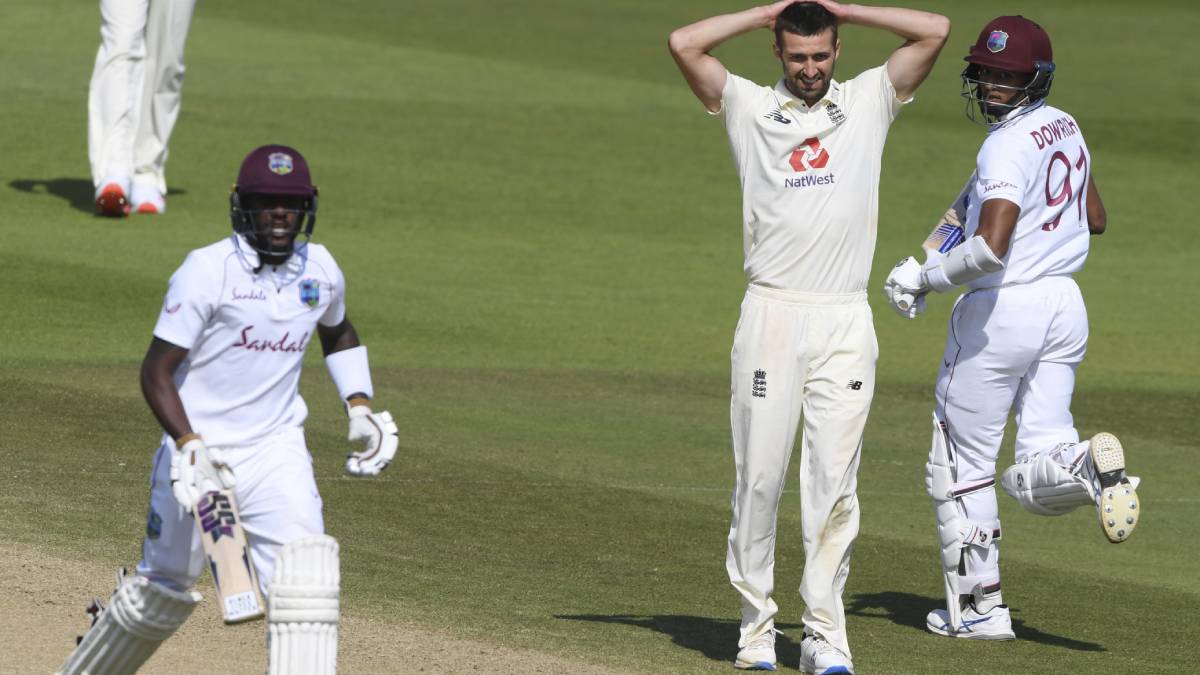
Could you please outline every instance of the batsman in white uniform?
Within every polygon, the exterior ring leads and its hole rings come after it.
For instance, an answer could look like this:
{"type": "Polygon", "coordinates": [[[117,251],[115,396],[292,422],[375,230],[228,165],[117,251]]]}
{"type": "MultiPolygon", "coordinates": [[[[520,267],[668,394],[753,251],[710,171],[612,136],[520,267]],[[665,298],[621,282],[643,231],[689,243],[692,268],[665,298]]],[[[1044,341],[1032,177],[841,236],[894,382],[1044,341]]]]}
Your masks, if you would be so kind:
{"type": "Polygon", "coordinates": [[[773,578],[777,511],[798,426],[803,419],[800,464],[802,530],[806,556],[801,594],[805,601],[801,670],[819,673],[852,672],[842,597],[859,520],[856,479],[865,424],[873,393],[878,348],[865,292],[875,245],[881,158],[889,125],[929,72],[949,32],[949,20],[939,15],[905,9],[820,2],[784,2],[706,19],[673,32],[669,41],[670,50],[694,94],[725,125],[742,190],[745,269],[749,283],[732,349],[731,418],[736,477],[727,554],[727,573],[741,597],[742,617],[736,668],[776,669],[773,578]],[[730,73],[710,52],[726,40],[759,28],[772,29],[783,76],[773,87],[761,86],[730,73]],[[884,64],[841,83],[831,77],[841,48],[836,29],[844,23],[886,29],[905,40],[884,64]]]}
{"type": "Polygon", "coordinates": [[[167,187],[164,174],[170,136],[179,114],[184,73],[184,48],[196,0],[100,0],[101,38],[89,89],[88,108],[88,149],[98,214],[119,218],[132,212],[153,214],[164,212],[167,187]]]}
{"type": "Polygon", "coordinates": [[[1083,505],[1095,505],[1103,534],[1117,544],[1131,535],[1140,515],[1135,478],[1126,477],[1123,447],[1112,434],[1100,433],[1081,443],[1070,410],[1076,371],[1085,354],[1088,337],[1087,315],[1080,290],[1071,275],[1083,267],[1091,236],[1106,231],[1106,214],[1094,180],[1092,158],[1077,120],[1046,102],[1055,71],[1050,39],[1039,25],[1021,16],[1003,16],[986,25],[970,51],[963,77],[968,116],[990,125],[973,174],[925,245],[928,256],[923,266],[910,256],[897,265],[884,285],[889,301],[900,314],[912,319],[923,310],[925,293],[968,287],[954,305],[936,389],[932,444],[925,484],[935,506],[948,607],[930,612],[926,623],[932,632],[953,637],[1001,640],[1014,638],[1008,607],[1003,603],[998,563],[1001,534],[995,490],[995,467],[1009,411],[1016,412],[1016,464],[1002,473],[1001,486],[1026,509],[1040,515],[1061,515],[1083,505]]]}
{"type": "Polygon", "coordinates": [[[204,561],[198,530],[189,511],[207,485],[234,490],[249,544],[251,560],[268,601],[269,673],[326,675],[335,671],[339,585],[337,541],[325,534],[322,508],[303,431],[308,409],[298,390],[304,352],[314,337],[320,341],[328,369],[348,412],[351,441],[363,441],[364,449],[349,456],[346,469],[352,476],[375,476],[389,464],[397,449],[397,427],[388,412],[373,413],[369,405],[373,392],[366,351],[346,313],[344,276],[326,247],[308,241],[315,223],[318,197],[303,156],[291,147],[272,145],[257,148],[244,159],[231,199],[232,236],[190,253],[171,279],[141,374],[143,393],[165,432],[153,462],[150,504],[142,557],[134,575],[124,576],[116,593],[62,669],[63,673],[132,673],[187,619],[200,596],[190,590],[202,571],[204,561]]]}

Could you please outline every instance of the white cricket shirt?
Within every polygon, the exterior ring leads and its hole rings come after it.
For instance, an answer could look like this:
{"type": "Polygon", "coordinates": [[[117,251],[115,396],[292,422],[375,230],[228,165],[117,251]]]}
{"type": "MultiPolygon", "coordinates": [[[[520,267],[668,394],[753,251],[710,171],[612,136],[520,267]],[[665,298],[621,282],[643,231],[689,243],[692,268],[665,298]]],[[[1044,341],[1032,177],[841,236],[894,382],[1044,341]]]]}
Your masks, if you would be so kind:
{"type": "Polygon", "coordinates": [[[344,277],[326,247],[312,243],[277,268],[267,265],[256,275],[253,270],[258,257],[237,235],[192,252],[172,276],[153,335],[190,351],[174,376],[191,427],[212,447],[250,445],[284,426],[301,426],[308,410],[298,391],[303,355],[310,342],[316,341],[316,325],[335,326],[345,318],[344,277]]]}
{"type": "Polygon", "coordinates": [[[826,96],[811,108],[791,94],[781,79],[774,87],[764,87],[729,73],[722,95],[720,115],[725,125],[742,189],[745,272],[750,283],[794,291],[818,293],[846,293],[862,291],[867,285],[876,241],[881,157],[889,126],[905,101],[899,101],[884,65],[867,71],[844,83],[832,81],[826,96]]]}
{"type": "Polygon", "coordinates": [[[1043,276],[1072,274],[1082,268],[1089,249],[1086,194],[1091,161],[1082,133],[1074,119],[1065,112],[1041,102],[1028,111],[1018,110],[1009,119],[993,125],[978,154],[974,187],[970,194],[964,230],[968,238],[977,230],[982,202],[992,199],[1005,199],[1020,206],[1020,212],[1003,269],[970,282],[971,289],[1029,282],[1043,276]]]}

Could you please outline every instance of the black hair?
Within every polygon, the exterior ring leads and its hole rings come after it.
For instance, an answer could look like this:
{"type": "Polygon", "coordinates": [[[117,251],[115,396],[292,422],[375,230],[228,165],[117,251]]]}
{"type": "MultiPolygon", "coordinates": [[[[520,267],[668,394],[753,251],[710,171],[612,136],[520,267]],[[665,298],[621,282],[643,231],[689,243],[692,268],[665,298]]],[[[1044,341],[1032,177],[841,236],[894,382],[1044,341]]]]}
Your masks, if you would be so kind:
{"type": "Polygon", "coordinates": [[[783,31],[803,36],[812,36],[821,34],[828,29],[832,29],[833,42],[835,46],[838,38],[838,22],[836,17],[827,9],[816,3],[805,2],[791,4],[783,10],[776,20],[775,27],[776,44],[781,45],[783,31]]]}

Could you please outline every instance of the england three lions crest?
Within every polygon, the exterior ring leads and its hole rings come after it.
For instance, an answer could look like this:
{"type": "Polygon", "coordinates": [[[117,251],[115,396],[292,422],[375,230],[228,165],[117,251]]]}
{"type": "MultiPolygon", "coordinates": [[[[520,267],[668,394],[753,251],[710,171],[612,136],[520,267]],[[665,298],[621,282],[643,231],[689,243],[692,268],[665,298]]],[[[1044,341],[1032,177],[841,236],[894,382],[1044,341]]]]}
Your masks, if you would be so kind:
{"type": "Polygon", "coordinates": [[[303,279],[299,285],[299,296],[302,303],[310,307],[316,307],[320,301],[320,285],[318,281],[314,279],[303,279]]]}

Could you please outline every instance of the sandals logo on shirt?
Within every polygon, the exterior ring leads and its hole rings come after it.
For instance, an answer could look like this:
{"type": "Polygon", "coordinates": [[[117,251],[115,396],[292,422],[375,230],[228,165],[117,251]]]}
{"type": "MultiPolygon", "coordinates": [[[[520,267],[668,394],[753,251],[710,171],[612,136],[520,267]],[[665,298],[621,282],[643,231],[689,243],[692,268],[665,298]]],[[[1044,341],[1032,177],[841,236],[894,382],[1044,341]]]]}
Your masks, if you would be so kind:
{"type": "Polygon", "coordinates": [[[316,307],[319,303],[320,298],[319,283],[313,279],[303,279],[299,285],[299,291],[300,301],[310,307],[316,307]]]}

